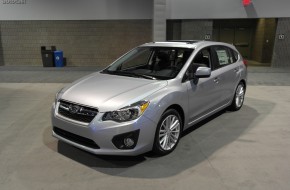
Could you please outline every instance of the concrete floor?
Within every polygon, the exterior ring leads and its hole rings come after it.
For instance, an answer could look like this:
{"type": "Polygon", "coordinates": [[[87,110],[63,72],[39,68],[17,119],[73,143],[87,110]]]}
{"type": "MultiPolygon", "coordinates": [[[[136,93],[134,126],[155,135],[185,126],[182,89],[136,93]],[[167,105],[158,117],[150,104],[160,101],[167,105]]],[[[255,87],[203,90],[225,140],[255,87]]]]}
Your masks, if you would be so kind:
{"type": "MultiPolygon", "coordinates": [[[[249,80],[261,79],[261,83],[252,83],[248,88],[245,103],[242,109],[237,112],[222,112],[187,131],[174,152],[164,157],[155,157],[149,154],[137,157],[123,157],[95,156],[66,144],[59,142],[51,136],[50,109],[55,93],[66,84],[59,83],[32,83],[0,83],[0,189],[19,189],[23,190],[56,189],[128,189],[187,189],[216,190],[235,189],[288,190],[290,186],[290,116],[290,83],[284,83],[290,78],[288,73],[284,73],[274,86],[268,83],[271,73],[278,76],[277,72],[258,71],[249,73],[249,80]]],[[[6,72],[2,71],[0,75],[6,72]]]]}

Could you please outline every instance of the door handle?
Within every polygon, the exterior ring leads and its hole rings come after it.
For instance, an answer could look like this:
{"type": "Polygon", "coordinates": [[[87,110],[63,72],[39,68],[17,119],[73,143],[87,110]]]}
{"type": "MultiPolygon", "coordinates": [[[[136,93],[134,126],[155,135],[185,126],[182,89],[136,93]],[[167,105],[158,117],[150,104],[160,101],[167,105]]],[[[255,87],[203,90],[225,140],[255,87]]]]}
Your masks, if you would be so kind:
{"type": "Polygon", "coordinates": [[[214,82],[217,83],[219,83],[219,78],[217,76],[215,79],[214,77],[214,82]]]}
{"type": "Polygon", "coordinates": [[[237,73],[239,70],[239,68],[235,68],[234,71],[235,72],[237,73]]]}

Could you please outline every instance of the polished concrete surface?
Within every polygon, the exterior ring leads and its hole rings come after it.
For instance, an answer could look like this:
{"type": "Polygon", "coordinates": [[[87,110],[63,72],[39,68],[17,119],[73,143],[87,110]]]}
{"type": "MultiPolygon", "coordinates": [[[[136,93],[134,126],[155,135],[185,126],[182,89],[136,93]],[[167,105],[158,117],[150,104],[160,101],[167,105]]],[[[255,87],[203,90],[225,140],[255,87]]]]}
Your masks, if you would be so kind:
{"type": "MultiPolygon", "coordinates": [[[[56,189],[127,189],[180,189],[223,190],[227,189],[288,190],[290,186],[290,167],[289,163],[290,157],[290,84],[284,81],[290,81],[290,75],[286,72],[270,71],[258,69],[249,73],[249,80],[254,82],[248,86],[244,107],[238,112],[223,111],[186,131],[176,150],[169,155],[162,157],[155,157],[150,154],[134,157],[97,156],[88,153],[56,140],[51,136],[50,109],[55,93],[67,84],[64,83],[51,83],[51,78],[47,84],[43,78],[43,83],[18,83],[4,82],[0,83],[0,189],[19,189],[23,190],[56,189]],[[281,77],[273,83],[268,83],[273,76],[281,77]],[[260,83],[256,82],[259,78],[260,83]]],[[[9,72],[1,70],[0,75],[9,72]]],[[[74,76],[66,78],[71,80],[74,76]]]]}

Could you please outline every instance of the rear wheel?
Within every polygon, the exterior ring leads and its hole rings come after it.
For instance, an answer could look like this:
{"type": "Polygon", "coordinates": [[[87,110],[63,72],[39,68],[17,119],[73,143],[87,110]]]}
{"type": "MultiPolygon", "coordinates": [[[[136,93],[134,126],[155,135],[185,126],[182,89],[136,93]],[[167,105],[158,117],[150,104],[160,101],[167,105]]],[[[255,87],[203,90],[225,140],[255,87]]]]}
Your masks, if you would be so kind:
{"type": "Polygon", "coordinates": [[[240,82],[237,87],[235,93],[234,97],[232,101],[232,103],[229,107],[230,110],[235,111],[239,110],[242,106],[244,101],[245,93],[245,86],[243,82],[240,82]]]}
{"type": "Polygon", "coordinates": [[[179,141],[182,129],[182,122],[181,118],[179,114],[176,110],[172,109],[168,109],[170,110],[165,111],[161,117],[161,118],[158,124],[155,136],[154,146],[153,148],[153,152],[159,155],[165,155],[173,151],[176,147],[179,141]]]}

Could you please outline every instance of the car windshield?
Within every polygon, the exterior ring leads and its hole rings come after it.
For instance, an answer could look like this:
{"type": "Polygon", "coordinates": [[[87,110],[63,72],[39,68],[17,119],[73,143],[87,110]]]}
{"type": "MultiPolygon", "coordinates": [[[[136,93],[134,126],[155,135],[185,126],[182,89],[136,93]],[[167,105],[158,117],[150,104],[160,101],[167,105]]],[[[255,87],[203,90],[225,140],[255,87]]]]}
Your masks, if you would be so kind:
{"type": "Polygon", "coordinates": [[[186,48],[166,47],[138,47],[129,52],[122,57],[113,64],[101,72],[103,73],[117,75],[150,79],[155,80],[153,79],[165,80],[175,78],[193,51],[193,49],[186,48]]]}

